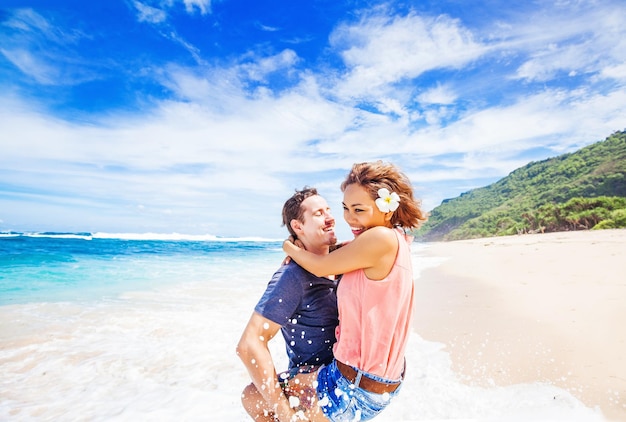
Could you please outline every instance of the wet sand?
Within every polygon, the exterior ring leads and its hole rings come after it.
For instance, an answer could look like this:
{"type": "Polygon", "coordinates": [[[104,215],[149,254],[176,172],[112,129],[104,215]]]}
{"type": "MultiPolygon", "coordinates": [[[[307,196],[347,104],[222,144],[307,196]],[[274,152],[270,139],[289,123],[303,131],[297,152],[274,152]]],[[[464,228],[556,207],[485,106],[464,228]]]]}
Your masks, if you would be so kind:
{"type": "Polygon", "coordinates": [[[500,237],[428,244],[427,256],[447,258],[440,266],[425,270],[417,281],[415,329],[424,339],[443,343],[451,356],[454,370],[469,384],[488,385],[506,385],[530,382],[546,382],[566,389],[588,406],[599,408],[609,421],[626,421],[626,230],[601,230],[500,237]]]}

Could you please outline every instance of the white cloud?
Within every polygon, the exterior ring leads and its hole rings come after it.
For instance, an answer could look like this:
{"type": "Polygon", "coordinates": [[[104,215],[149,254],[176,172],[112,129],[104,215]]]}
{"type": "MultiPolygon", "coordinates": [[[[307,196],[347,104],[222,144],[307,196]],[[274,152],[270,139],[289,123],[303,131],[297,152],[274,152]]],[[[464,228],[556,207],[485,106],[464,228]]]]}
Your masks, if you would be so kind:
{"type": "Polygon", "coordinates": [[[270,32],[275,32],[280,30],[280,28],[272,26],[265,25],[260,23],[256,23],[256,27],[263,31],[270,32]]]}
{"type": "Polygon", "coordinates": [[[48,85],[55,84],[57,81],[59,76],[57,68],[48,64],[39,57],[33,55],[30,51],[22,49],[15,49],[11,50],[5,49],[0,49],[0,53],[8,60],[25,74],[31,77],[37,82],[43,85],[48,85]]]}
{"type": "Polygon", "coordinates": [[[626,61],[612,66],[608,66],[602,69],[601,73],[602,77],[606,78],[615,79],[622,82],[626,82],[626,61]]]}
{"type": "Polygon", "coordinates": [[[429,70],[441,68],[458,68],[481,56],[485,51],[485,47],[474,41],[472,34],[456,20],[443,16],[437,18],[423,17],[413,12],[405,16],[366,16],[356,24],[344,24],[339,26],[330,37],[331,43],[340,53],[348,69],[348,73],[339,86],[342,95],[350,97],[373,95],[388,84],[414,78],[429,70]]]}
{"type": "Polygon", "coordinates": [[[0,25],[0,53],[24,74],[31,78],[37,83],[43,85],[77,85],[86,81],[92,80],[98,77],[93,70],[95,66],[85,63],[78,53],[78,43],[92,36],[71,28],[60,28],[52,22],[31,9],[17,9],[11,11],[9,18],[0,25]]]}
{"type": "Polygon", "coordinates": [[[451,87],[438,84],[437,86],[422,93],[418,95],[417,100],[421,103],[428,105],[435,104],[439,104],[444,105],[453,104],[457,100],[458,96],[451,87]]]}
{"type": "Polygon", "coordinates": [[[161,32],[164,37],[173,41],[181,46],[190,53],[198,65],[205,65],[206,63],[202,56],[199,48],[188,42],[175,31],[171,30],[168,30],[161,32]]]}
{"type": "Polygon", "coordinates": [[[167,14],[162,10],[145,4],[138,1],[134,1],[133,3],[138,13],[137,17],[139,22],[146,22],[156,24],[164,22],[167,18],[167,14]]]}
{"type": "Polygon", "coordinates": [[[30,8],[15,9],[9,18],[1,24],[4,26],[10,28],[17,33],[23,33],[27,37],[43,35],[45,38],[54,42],[59,42],[60,39],[72,39],[73,37],[67,32],[62,32],[58,30],[49,23],[48,20],[30,8]]]}
{"type": "Polygon", "coordinates": [[[211,0],[183,0],[187,13],[194,13],[196,7],[200,13],[200,14],[204,15],[211,12],[211,0]]]}
{"type": "Polygon", "coordinates": [[[279,54],[267,57],[262,57],[247,63],[241,64],[239,67],[245,74],[249,79],[255,81],[264,81],[268,75],[274,72],[282,70],[288,70],[298,62],[297,54],[293,50],[287,49],[279,53],[279,54]]]}
{"type": "Polygon", "coordinates": [[[626,60],[626,50],[625,45],[626,31],[623,22],[626,17],[626,5],[618,3],[612,4],[605,2],[601,5],[593,2],[577,2],[539,9],[526,13],[517,21],[513,22],[496,35],[501,41],[494,44],[495,49],[510,49],[528,55],[518,69],[516,77],[533,81],[547,81],[561,73],[567,75],[601,73],[603,68],[612,67],[626,60]]]}
{"type": "Polygon", "coordinates": [[[396,115],[400,117],[407,117],[408,114],[406,109],[404,108],[404,104],[396,98],[383,97],[378,100],[377,106],[378,110],[385,114],[391,114],[396,115]]]}

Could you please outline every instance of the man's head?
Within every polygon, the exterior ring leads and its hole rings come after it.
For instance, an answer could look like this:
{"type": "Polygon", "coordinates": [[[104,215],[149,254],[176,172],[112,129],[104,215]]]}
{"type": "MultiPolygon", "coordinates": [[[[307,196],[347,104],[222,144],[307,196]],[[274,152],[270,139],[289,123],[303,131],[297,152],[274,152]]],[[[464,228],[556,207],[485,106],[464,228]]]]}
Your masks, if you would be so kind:
{"type": "Polygon", "coordinates": [[[282,213],[283,223],[293,237],[300,240],[308,251],[314,252],[319,249],[335,244],[337,240],[334,230],[335,221],[331,213],[328,205],[323,197],[319,196],[315,188],[306,187],[301,190],[295,192],[294,195],[285,202],[282,213]]]}

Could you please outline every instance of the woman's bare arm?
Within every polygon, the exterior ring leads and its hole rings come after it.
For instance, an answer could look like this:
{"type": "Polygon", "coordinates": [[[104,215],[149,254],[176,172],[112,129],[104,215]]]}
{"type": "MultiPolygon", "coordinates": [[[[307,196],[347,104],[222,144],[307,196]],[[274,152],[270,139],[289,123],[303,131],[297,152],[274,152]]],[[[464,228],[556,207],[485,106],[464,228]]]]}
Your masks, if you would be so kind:
{"type": "Polygon", "coordinates": [[[396,236],[392,229],[384,227],[374,227],[361,234],[349,243],[326,255],[316,255],[296,246],[287,239],[283,244],[283,250],[299,264],[308,271],[320,277],[332,274],[343,274],[358,269],[367,269],[374,268],[378,270],[385,270],[385,274],[390,269],[397,251],[397,243],[396,236]],[[387,265],[390,257],[392,262],[387,265]]]}

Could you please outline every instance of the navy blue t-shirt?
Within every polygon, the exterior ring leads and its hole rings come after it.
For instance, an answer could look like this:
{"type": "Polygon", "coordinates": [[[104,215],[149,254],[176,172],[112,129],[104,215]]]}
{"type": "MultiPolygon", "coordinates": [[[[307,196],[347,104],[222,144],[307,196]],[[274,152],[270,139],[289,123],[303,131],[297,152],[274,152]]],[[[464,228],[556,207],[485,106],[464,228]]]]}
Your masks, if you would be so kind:
{"type": "Polygon", "coordinates": [[[289,368],[305,365],[318,365],[331,363],[333,357],[332,348],[335,342],[335,329],[338,324],[338,315],[336,291],[337,282],[323,277],[317,277],[305,270],[293,261],[281,266],[273,276],[260,300],[255,307],[255,311],[264,317],[280,325],[282,334],[284,338],[289,359],[289,368]]]}

